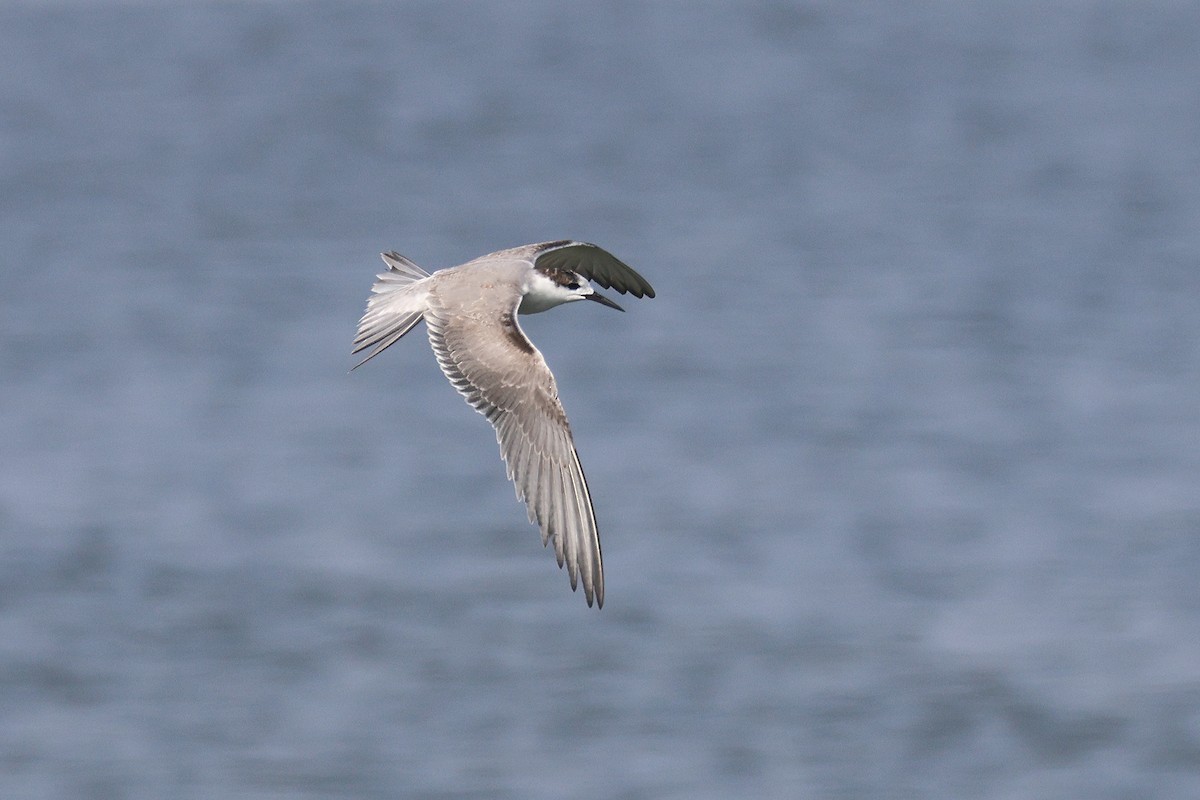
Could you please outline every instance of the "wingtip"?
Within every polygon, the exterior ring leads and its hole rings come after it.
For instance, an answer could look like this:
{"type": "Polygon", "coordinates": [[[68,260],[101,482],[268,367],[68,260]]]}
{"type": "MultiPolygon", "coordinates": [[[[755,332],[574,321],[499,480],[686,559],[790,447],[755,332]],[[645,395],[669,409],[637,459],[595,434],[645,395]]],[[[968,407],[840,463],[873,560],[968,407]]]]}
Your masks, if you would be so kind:
{"type": "Polygon", "coordinates": [[[590,608],[595,607],[601,610],[604,600],[602,587],[594,587],[585,583],[584,586],[584,594],[587,605],[590,608]]]}

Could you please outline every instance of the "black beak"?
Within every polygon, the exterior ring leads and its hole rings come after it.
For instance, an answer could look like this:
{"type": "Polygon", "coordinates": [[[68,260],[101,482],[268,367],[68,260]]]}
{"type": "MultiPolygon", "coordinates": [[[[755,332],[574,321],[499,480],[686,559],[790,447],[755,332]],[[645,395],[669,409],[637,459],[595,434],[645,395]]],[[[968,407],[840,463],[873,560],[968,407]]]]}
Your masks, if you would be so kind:
{"type": "Polygon", "coordinates": [[[596,292],[593,293],[585,296],[589,299],[622,312],[624,312],[624,309],[612,300],[596,292]]]}

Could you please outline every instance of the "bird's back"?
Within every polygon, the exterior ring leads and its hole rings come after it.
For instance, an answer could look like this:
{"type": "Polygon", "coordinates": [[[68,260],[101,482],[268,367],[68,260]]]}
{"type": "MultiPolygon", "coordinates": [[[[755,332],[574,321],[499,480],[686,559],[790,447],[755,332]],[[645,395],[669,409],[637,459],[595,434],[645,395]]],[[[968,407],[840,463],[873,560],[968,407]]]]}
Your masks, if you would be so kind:
{"type": "Polygon", "coordinates": [[[482,315],[494,317],[510,309],[519,301],[530,265],[528,261],[508,256],[507,252],[483,257],[461,265],[441,270],[435,273],[430,284],[430,295],[443,309],[452,310],[457,314],[473,317],[482,315]]]}

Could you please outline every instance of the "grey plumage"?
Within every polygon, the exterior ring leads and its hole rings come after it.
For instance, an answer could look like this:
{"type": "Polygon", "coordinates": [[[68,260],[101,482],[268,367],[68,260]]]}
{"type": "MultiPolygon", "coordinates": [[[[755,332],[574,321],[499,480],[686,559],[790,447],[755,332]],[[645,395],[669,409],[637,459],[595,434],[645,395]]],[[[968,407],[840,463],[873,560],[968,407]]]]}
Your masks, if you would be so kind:
{"type": "Polygon", "coordinates": [[[553,376],[543,357],[523,333],[517,321],[518,312],[535,313],[571,300],[592,299],[620,308],[591,289],[588,280],[637,297],[654,297],[654,290],[644,278],[604,250],[592,244],[566,240],[506,249],[430,275],[396,253],[383,254],[389,270],[379,275],[356,335],[354,352],[373,348],[359,366],[383,351],[424,319],[438,364],[455,389],[494,426],[509,479],[513,481],[518,498],[526,503],[530,520],[539,526],[544,545],[553,541],[557,562],[567,569],[573,590],[581,581],[588,604],[604,605],[604,582],[600,543],[591,497],[553,376]]]}

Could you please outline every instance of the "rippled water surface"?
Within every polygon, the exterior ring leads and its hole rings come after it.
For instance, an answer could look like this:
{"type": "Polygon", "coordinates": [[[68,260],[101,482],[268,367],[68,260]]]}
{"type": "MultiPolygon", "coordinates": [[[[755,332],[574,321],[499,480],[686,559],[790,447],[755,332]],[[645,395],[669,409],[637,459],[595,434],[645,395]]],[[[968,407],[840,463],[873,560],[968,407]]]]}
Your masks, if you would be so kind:
{"type": "Polygon", "coordinates": [[[12,3],[0,7],[0,788],[4,798],[733,798],[1195,798],[1200,793],[1200,15],[1192,3],[720,3],[12,3]],[[432,270],[505,246],[570,236],[603,244],[642,272],[659,291],[618,314],[584,303],[524,321],[555,371],[593,491],[606,547],[607,605],[589,610],[541,546],[505,479],[491,430],[446,385],[420,332],[352,375],[349,345],[382,249],[397,249],[432,270]]]}

